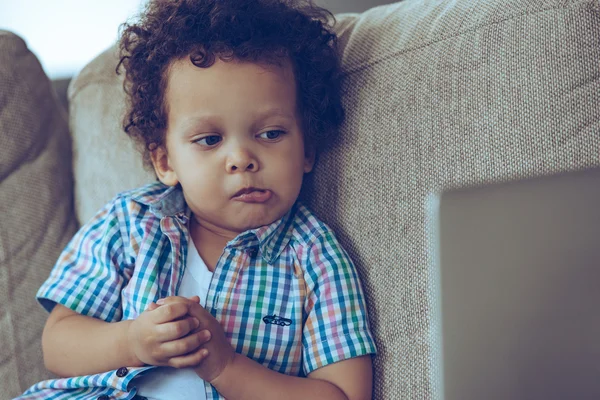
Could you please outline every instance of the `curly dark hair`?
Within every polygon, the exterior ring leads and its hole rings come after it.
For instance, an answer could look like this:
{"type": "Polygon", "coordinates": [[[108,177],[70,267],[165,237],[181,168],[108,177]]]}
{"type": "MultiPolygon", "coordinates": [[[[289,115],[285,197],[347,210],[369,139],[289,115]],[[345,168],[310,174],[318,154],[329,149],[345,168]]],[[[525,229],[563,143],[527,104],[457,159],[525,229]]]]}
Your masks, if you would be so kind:
{"type": "Polygon", "coordinates": [[[125,69],[124,89],[128,97],[128,109],[123,122],[124,131],[142,147],[145,167],[151,167],[150,152],[155,148],[164,144],[167,121],[167,109],[164,97],[167,81],[167,71],[172,62],[188,56],[196,67],[207,68],[213,65],[216,57],[224,61],[233,60],[281,66],[286,59],[291,61],[297,88],[297,105],[306,144],[318,153],[331,144],[344,118],[344,111],[341,104],[341,84],[342,76],[338,56],[337,37],[330,27],[336,20],[331,12],[313,4],[312,0],[150,0],[136,22],[122,24],[119,43],[120,59],[116,69],[118,74],[121,66],[125,69]]]}

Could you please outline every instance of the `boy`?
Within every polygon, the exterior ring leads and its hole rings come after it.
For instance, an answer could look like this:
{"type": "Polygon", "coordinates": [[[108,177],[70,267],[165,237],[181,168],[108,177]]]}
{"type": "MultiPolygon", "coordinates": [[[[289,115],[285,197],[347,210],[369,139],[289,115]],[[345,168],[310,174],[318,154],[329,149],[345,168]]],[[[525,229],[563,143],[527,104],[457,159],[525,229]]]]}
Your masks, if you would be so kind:
{"type": "Polygon", "coordinates": [[[22,399],[282,399],[366,399],[371,397],[374,342],[369,330],[364,299],[355,268],[329,228],[297,200],[305,173],[312,171],[318,150],[323,150],[342,121],[336,37],[325,27],[327,12],[308,3],[262,0],[157,0],[149,3],[139,23],[127,26],[121,37],[121,56],[130,108],[124,123],[125,131],[144,146],[144,158],[161,181],[118,195],[77,233],[38,292],[38,300],[50,313],[42,339],[46,368],[63,378],[41,382],[26,391],[22,399]]]}

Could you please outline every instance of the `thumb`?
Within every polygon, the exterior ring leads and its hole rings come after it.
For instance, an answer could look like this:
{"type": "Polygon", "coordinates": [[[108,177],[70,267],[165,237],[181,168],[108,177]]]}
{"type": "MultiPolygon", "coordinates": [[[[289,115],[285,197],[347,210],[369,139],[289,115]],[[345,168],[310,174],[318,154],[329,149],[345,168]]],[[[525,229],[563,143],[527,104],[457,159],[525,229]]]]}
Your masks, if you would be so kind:
{"type": "Polygon", "coordinates": [[[194,302],[199,303],[200,301],[200,300],[199,296],[195,295],[188,298],[190,299],[190,300],[194,302]]]}

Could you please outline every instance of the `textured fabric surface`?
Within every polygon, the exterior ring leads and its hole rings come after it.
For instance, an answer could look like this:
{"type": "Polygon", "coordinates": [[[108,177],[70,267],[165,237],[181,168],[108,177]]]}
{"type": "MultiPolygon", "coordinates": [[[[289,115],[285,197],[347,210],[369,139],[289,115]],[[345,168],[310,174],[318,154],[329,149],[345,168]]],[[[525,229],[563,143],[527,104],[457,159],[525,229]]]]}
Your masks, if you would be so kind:
{"type": "Polygon", "coordinates": [[[342,33],[347,120],[342,130],[340,146],[322,158],[314,173],[308,204],[333,227],[358,265],[366,290],[379,351],[375,363],[375,399],[435,399],[435,344],[430,337],[432,286],[425,209],[426,194],[449,188],[483,184],[599,165],[600,102],[600,9],[597,1],[534,0],[426,1],[410,0],[362,13],[342,33]]]}
{"type": "Polygon", "coordinates": [[[32,384],[50,376],[44,367],[41,351],[41,334],[47,315],[35,301],[35,292],[47,277],[59,253],[76,230],[76,221],[72,207],[72,179],[70,147],[66,114],[59,104],[52,88],[37,59],[27,48],[23,40],[10,32],[0,31],[0,336],[0,399],[14,398],[32,384]]]}
{"type": "Polygon", "coordinates": [[[114,47],[105,51],[84,68],[78,76],[72,80],[68,90],[69,106],[69,122],[73,143],[73,166],[75,182],[74,193],[76,213],[81,224],[89,220],[98,210],[118,193],[156,180],[154,173],[144,170],[141,155],[137,151],[133,142],[122,130],[122,118],[125,112],[125,98],[122,84],[124,75],[117,75],[115,69],[118,63],[117,51],[114,47]]]}
{"type": "MultiPolygon", "coordinates": [[[[430,337],[432,288],[425,219],[425,200],[428,194],[446,189],[541,175],[599,165],[600,97],[600,7],[596,0],[409,0],[375,8],[364,13],[339,15],[338,25],[346,80],[344,86],[347,117],[337,147],[322,156],[303,194],[306,203],[326,222],[332,226],[359,269],[364,284],[379,352],[375,362],[375,399],[427,399],[436,397],[434,340],[430,337]]],[[[121,111],[121,84],[113,74],[116,59],[107,52],[91,64],[71,86],[75,143],[97,143],[103,146],[94,157],[114,151],[114,138],[123,136],[113,116],[121,111]]],[[[140,163],[124,145],[119,152],[85,164],[85,170],[77,170],[80,218],[87,218],[122,187],[146,180],[140,163]],[[131,157],[139,164],[124,164],[131,157]]],[[[82,154],[91,150],[82,146],[82,154]]]]}

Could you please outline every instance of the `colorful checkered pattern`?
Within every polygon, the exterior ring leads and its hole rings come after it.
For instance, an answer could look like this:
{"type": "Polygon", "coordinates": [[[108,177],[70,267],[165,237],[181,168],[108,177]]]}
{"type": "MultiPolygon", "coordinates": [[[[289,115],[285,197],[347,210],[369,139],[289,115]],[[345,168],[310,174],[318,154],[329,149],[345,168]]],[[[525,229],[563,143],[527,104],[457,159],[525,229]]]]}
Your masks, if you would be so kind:
{"type": "MultiPolygon", "coordinates": [[[[283,218],[269,225],[244,232],[228,243],[215,269],[207,297],[206,307],[223,326],[226,336],[237,351],[273,370],[290,375],[303,376],[320,367],[348,358],[375,353],[375,344],[369,329],[364,297],[356,270],[330,229],[301,204],[297,203],[283,218]]],[[[155,183],[119,195],[77,233],[60,257],[49,278],[38,291],[38,300],[49,312],[57,302],[80,313],[111,322],[135,318],[153,302],[160,298],[177,294],[185,266],[189,236],[187,222],[191,215],[179,188],[155,183]]],[[[126,367],[96,375],[43,381],[31,387],[18,399],[133,399],[136,393],[134,376],[154,367],[132,368],[126,367]]],[[[210,384],[206,383],[207,399],[222,399],[210,384]]]]}

